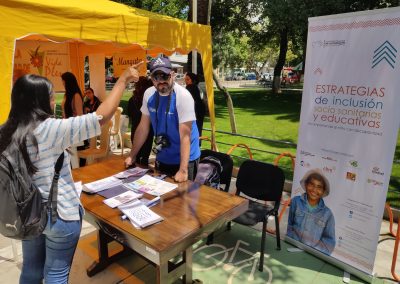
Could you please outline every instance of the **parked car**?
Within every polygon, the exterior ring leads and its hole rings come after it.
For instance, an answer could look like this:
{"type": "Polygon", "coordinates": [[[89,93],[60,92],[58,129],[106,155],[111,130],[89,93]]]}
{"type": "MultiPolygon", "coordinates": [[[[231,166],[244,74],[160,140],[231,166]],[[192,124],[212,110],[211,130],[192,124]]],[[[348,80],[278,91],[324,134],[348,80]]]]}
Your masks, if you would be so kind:
{"type": "Polygon", "coordinates": [[[291,84],[296,83],[300,81],[300,78],[298,74],[294,72],[290,71],[291,72],[288,72],[286,77],[285,78],[287,82],[291,84]]]}
{"type": "Polygon", "coordinates": [[[117,80],[117,78],[116,78],[111,75],[107,75],[105,80],[107,84],[108,83],[115,83],[117,80]]]}
{"type": "Polygon", "coordinates": [[[174,78],[179,79],[183,79],[185,75],[181,73],[176,73],[176,77],[174,78]]]}
{"type": "Polygon", "coordinates": [[[245,79],[248,80],[256,80],[256,74],[253,72],[248,72],[250,73],[245,73],[245,79]]]}
{"type": "Polygon", "coordinates": [[[263,77],[262,77],[257,81],[257,85],[258,84],[264,87],[271,87],[272,85],[272,80],[269,80],[268,78],[268,80],[263,77]]]}
{"type": "Polygon", "coordinates": [[[262,74],[261,77],[263,79],[268,81],[272,81],[273,77],[273,76],[272,74],[267,72],[267,73],[262,74]]]}
{"type": "Polygon", "coordinates": [[[231,75],[226,75],[225,77],[225,81],[232,81],[233,80],[233,76],[231,75]]]}
{"type": "Polygon", "coordinates": [[[184,79],[185,75],[181,73],[176,73],[175,81],[179,84],[183,86],[186,86],[185,81],[184,79]]]}
{"type": "Polygon", "coordinates": [[[232,76],[233,80],[243,80],[245,78],[245,74],[243,72],[239,71],[235,71],[232,76]]]}

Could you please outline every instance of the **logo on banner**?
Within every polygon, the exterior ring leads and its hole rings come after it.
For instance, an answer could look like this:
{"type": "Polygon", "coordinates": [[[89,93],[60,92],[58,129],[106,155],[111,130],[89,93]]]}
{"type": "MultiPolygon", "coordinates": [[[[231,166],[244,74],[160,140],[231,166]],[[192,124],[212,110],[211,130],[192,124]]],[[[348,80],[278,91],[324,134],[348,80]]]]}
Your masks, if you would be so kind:
{"type": "Polygon", "coordinates": [[[352,167],[357,168],[358,166],[358,161],[352,160],[353,161],[349,161],[349,163],[352,167]]]}
{"type": "Polygon", "coordinates": [[[397,50],[390,42],[386,40],[385,42],[376,49],[374,50],[374,54],[372,60],[372,68],[373,68],[382,62],[386,62],[388,64],[394,69],[394,64],[396,63],[395,58],[396,58],[397,50]]]}
{"type": "Polygon", "coordinates": [[[382,176],[384,175],[384,172],[380,171],[380,168],[378,167],[373,167],[372,172],[374,174],[376,174],[382,176]]]}
{"type": "Polygon", "coordinates": [[[346,175],[346,179],[353,181],[356,181],[356,174],[351,172],[347,172],[346,175]]]}
{"type": "Polygon", "coordinates": [[[324,165],[323,170],[325,173],[332,173],[336,171],[336,167],[335,166],[331,167],[325,166],[324,165]]]}
{"type": "Polygon", "coordinates": [[[322,48],[329,47],[344,46],[346,42],[345,40],[320,40],[312,42],[312,46],[315,47],[324,47],[322,48]]]}
{"type": "Polygon", "coordinates": [[[331,158],[333,157],[325,156],[327,157],[322,157],[322,159],[331,161],[336,162],[337,162],[337,159],[331,158]]]}
{"type": "Polygon", "coordinates": [[[315,155],[309,152],[301,150],[300,153],[301,155],[314,157],[315,155]]]}
{"type": "Polygon", "coordinates": [[[317,74],[322,75],[322,69],[318,68],[314,71],[314,74],[317,75],[317,74]]]}
{"type": "Polygon", "coordinates": [[[30,56],[30,61],[32,65],[33,66],[37,68],[39,75],[42,75],[43,73],[43,63],[45,55],[45,53],[44,51],[40,51],[40,46],[41,45],[37,46],[35,50],[29,50],[28,52],[30,56]]]}
{"type": "Polygon", "coordinates": [[[302,160],[301,159],[300,164],[303,168],[304,167],[309,168],[311,166],[310,163],[306,162],[302,160]]]}
{"type": "Polygon", "coordinates": [[[367,181],[368,184],[373,184],[375,186],[382,186],[383,184],[383,182],[378,181],[374,179],[368,178],[367,181]]]}

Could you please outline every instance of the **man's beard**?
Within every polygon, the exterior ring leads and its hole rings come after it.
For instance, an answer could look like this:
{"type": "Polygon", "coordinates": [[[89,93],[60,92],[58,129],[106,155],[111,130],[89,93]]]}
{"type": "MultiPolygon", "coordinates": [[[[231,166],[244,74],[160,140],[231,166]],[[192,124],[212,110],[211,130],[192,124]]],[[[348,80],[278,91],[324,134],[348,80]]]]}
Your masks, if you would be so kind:
{"type": "Polygon", "coordinates": [[[166,95],[170,93],[172,89],[173,83],[169,84],[168,82],[163,82],[165,83],[158,83],[156,86],[157,91],[161,94],[165,94],[166,95]]]}

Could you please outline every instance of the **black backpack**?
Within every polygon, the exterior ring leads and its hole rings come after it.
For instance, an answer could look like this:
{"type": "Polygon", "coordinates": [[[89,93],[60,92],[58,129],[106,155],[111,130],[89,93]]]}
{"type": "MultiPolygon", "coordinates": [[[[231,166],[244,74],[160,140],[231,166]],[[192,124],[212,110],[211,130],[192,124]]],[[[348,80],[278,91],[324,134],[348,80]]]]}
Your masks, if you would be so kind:
{"type": "Polygon", "coordinates": [[[52,212],[51,217],[52,223],[57,215],[57,195],[58,187],[57,187],[59,175],[64,159],[63,152],[58,159],[55,167],[55,171],[48,201],[46,204],[43,203],[41,194],[39,190],[33,182],[31,177],[28,173],[27,168],[21,153],[18,149],[10,150],[10,147],[0,155],[0,232],[3,236],[15,239],[31,239],[40,235],[46,227],[49,209],[52,212]]]}
{"type": "Polygon", "coordinates": [[[196,177],[194,181],[214,188],[219,189],[220,181],[220,176],[223,168],[219,159],[215,157],[211,156],[206,156],[200,160],[197,171],[196,177]]]}

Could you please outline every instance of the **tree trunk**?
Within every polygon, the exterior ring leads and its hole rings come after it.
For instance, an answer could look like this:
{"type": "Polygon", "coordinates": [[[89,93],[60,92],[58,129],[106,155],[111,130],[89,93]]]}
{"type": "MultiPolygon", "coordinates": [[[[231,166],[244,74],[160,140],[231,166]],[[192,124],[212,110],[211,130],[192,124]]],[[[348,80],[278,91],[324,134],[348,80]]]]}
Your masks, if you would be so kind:
{"type": "Polygon", "coordinates": [[[198,5],[197,16],[197,22],[200,24],[207,25],[208,23],[209,2],[210,1],[212,0],[197,0],[198,5]]]}
{"type": "Polygon", "coordinates": [[[308,38],[307,30],[303,35],[303,54],[302,69],[301,74],[303,77],[304,80],[305,69],[306,59],[307,41],[307,36],[308,38]]]}
{"type": "MultiPolygon", "coordinates": [[[[222,91],[226,101],[230,120],[231,129],[232,133],[237,133],[234,111],[233,103],[230,95],[226,88],[221,85],[214,71],[213,72],[213,78],[216,85],[219,90],[222,91]]],[[[210,25],[211,9],[211,0],[197,0],[198,6],[197,15],[197,19],[199,24],[210,25]]],[[[204,78],[202,65],[201,64],[201,59],[198,53],[198,60],[200,60],[198,63],[198,71],[202,70],[201,71],[199,78],[204,78]]],[[[192,18],[192,1],[190,1],[189,12],[188,18],[191,22],[192,18]]],[[[188,57],[188,67],[191,66],[191,52],[188,57]]]]}
{"type": "Polygon", "coordinates": [[[288,46],[288,31],[286,27],[284,29],[280,31],[280,50],[279,55],[276,66],[275,65],[274,72],[274,76],[272,86],[272,92],[273,94],[277,94],[281,93],[281,73],[285,63],[288,46]]]}
{"type": "Polygon", "coordinates": [[[225,98],[227,105],[230,121],[231,128],[231,132],[236,134],[237,132],[236,123],[235,119],[233,103],[230,95],[226,88],[221,85],[214,71],[213,72],[213,78],[215,82],[217,87],[223,94],[225,98]]]}

